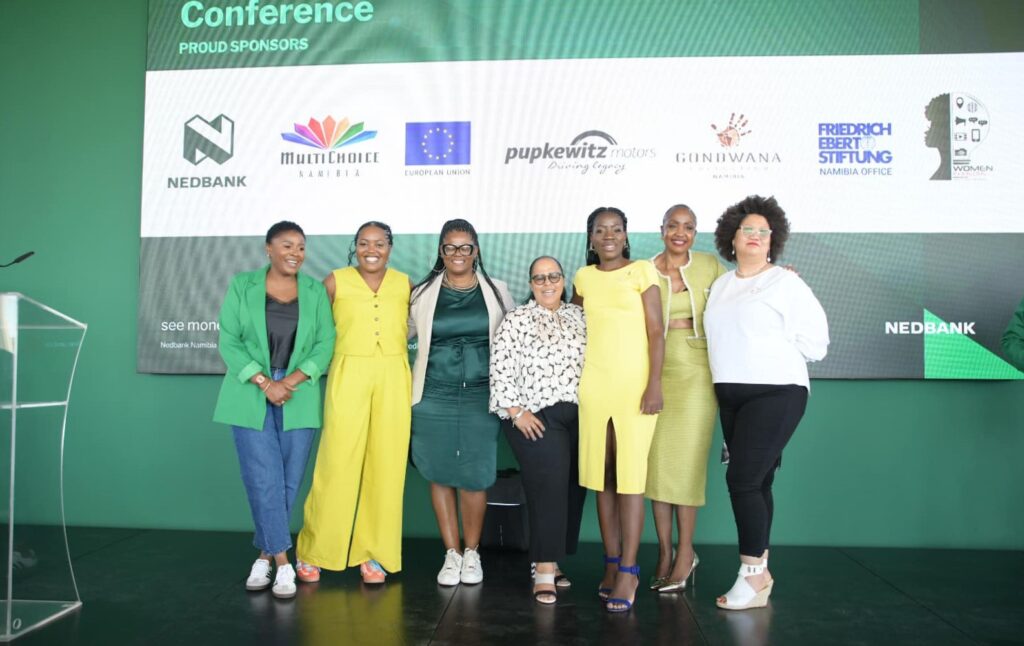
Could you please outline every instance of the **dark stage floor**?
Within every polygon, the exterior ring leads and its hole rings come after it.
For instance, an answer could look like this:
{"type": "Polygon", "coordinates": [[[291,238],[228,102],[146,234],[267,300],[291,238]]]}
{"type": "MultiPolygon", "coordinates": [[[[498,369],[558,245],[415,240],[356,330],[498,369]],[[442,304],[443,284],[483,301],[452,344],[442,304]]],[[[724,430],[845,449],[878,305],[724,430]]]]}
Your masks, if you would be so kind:
{"type": "MultiPolygon", "coordinates": [[[[1024,644],[1024,552],[797,547],[779,547],[771,554],[776,587],[767,609],[731,613],[716,609],[713,599],[732,584],[738,563],[734,546],[697,546],[701,558],[695,589],[671,596],[641,591],[635,609],[627,615],[607,615],[595,594],[601,570],[601,546],[589,543],[563,565],[574,586],[560,595],[557,607],[542,606],[532,601],[527,556],[521,553],[484,552],[484,584],[441,589],[433,580],[444,557],[439,540],[413,539],[405,542],[405,570],[383,586],[363,586],[355,568],[343,574],[326,573],[320,584],[302,585],[294,601],[276,601],[269,592],[247,593],[242,585],[253,557],[247,534],[236,533],[75,528],[69,533],[83,607],[75,614],[17,639],[17,646],[68,644],[176,644],[229,646],[235,644],[614,644],[779,644],[783,645],[894,644],[1024,644]]],[[[644,582],[655,559],[654,547],[643,546],[644,582]]]]}

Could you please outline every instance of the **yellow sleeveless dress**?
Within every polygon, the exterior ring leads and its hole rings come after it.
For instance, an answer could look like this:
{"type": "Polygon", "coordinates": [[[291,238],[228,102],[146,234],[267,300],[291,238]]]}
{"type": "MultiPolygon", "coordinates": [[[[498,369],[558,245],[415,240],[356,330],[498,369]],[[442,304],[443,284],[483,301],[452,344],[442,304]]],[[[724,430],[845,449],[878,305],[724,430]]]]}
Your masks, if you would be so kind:
{"type": "Polygon", "coordinates": [[[658,416],[640,414],[641,399],[648,382],[649,364],[646,322],[641,294],[652,286],[659,286],[658,275],[652,263],[639,259],[614,271],[599,271],[595,265],[581,268],[574,278],[574,291],[582,297],[587,325],[587,345],[579,389],[579,458],[580,484],[588,489],[603,491],[607,423],[613,420],[616,440],[616,474],[617,494],[642,494],[646,489],[648,454],[658,416]]]}

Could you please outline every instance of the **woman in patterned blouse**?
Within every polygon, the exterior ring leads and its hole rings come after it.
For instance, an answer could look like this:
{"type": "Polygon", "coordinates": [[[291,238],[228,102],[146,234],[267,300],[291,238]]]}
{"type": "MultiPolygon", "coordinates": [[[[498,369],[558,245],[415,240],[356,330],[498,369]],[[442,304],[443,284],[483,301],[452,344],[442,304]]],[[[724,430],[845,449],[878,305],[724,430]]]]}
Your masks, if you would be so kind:
{"type": "Polygon", "coordinates": [[[555,257],[541,256],[530,265],[531,296],[529,301],[506,315],[496,334],[490,357],[490,409],[506,421],[503,429],[521,467],[529,515],[531,560],[536,562],[534,598],[544,604],[555,604],[557,587],[569,587],[569,580],[557,570],[557,561],[576,551],[586,490],[578,485],[578,427],[577,392],[583,361],[586,333],[582,308],[567,301],[564,272],[555,257]]]}

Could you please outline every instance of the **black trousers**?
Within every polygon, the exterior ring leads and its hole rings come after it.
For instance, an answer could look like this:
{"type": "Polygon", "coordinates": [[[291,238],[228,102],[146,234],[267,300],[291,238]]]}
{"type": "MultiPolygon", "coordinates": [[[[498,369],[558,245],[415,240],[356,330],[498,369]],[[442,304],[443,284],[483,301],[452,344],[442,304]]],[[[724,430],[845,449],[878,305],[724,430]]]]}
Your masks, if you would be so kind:
{"type": "Polygon", "coordinates": [[[536,562],[550,562],[562,560],[568,554],[574,554],[577,549],[586,490],[579,486],[578,465],[578,408],[576,404],[560,402],[535,413],[545,426],[543,437],[535,442],[527,438],[507,420],[503,424],[504,432],[520,466],[527,502],[530,531],[530,559],[536,562]]]}
{"type": "Polygon", "coordinates": [[[738,533],[740,554],[759,558],[769,546],[774,505],[772,487],[776,468],[780,463],[782,452],[795,430],[805,411],[808,395],[807,388],[797,385],[772,385],[716,383],[715,390],[718,400],[723,431],[730,457],[726,477],[738,533]]]}

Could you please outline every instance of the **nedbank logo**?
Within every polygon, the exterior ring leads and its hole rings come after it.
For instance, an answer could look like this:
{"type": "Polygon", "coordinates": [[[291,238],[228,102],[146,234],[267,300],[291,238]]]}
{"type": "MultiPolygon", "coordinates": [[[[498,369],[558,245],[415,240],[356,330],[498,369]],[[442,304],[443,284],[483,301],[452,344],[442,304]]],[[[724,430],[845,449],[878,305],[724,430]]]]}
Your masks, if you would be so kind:
{"type": "MultiPolygon", "coordinates": [[[[234,121],[222,113],[210,121],[197,114],[184,123],[183,142],[183,158],[196,167],[207,158],[211,159],[219,165],[231,159],[234,153],[234,121]]],[[[215,176],[203,175],[201,176],[180,176],[167,178],[167,188],[179,189],[232,188],[245,188],[247,176],[215,176]]]]}
{"type": "Polygon", "coordinates": [[[221,113],[210,122],[198,115],[194,116],[184,124],[183,149],[183,157],[195,166],[208,158],[221,165],[233,156],[234,126],[234,121],[221,113]]]}

